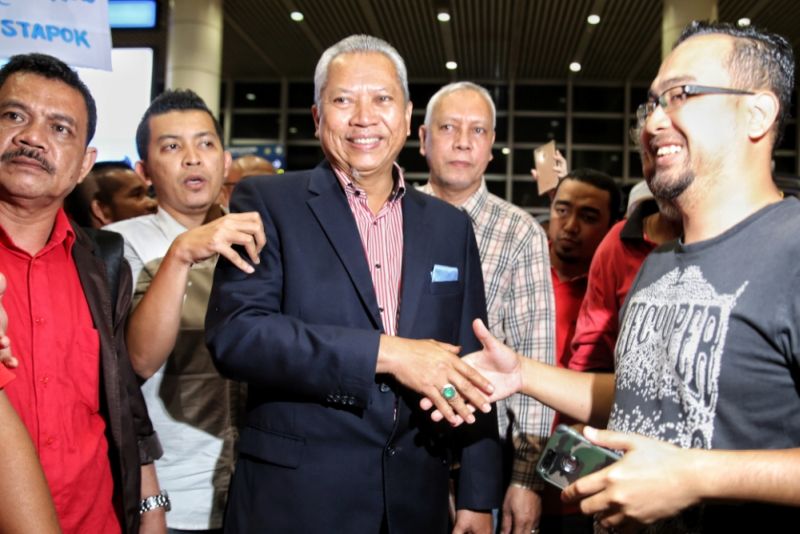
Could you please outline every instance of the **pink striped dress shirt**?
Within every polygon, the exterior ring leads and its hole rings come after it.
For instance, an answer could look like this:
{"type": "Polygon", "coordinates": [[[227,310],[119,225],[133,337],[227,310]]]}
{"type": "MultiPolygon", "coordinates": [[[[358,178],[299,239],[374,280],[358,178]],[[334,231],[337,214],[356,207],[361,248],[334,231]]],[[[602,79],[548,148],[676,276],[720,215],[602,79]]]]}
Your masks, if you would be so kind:
{"type": "Polygon", "coordinates": [[[377,214],[373,214],[368,205],[366,192],[355,184],[348,175],[337,169],[333,169],[345,192],[349,206],[356,222],[368,264],[384,328],[384,333],[396,336],[399,313],[399,300],[402,269],[403,245],[403,216],[401,200],[405,193],[405,182],[399,167],[395,166],[397,177],[391,194],[377,214]]]}

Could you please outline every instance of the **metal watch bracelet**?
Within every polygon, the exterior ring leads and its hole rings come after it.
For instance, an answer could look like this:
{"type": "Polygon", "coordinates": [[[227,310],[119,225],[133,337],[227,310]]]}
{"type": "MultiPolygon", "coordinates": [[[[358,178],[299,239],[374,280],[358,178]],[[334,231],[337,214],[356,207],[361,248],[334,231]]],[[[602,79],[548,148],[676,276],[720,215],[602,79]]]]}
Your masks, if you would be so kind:
{"type": "Polygon", "coordinates": [[[159,494],[147,497],[141,500],[139,509],[139,513],[143,514],[158,508],[164,508],[167,512],[171,510],[171,504],[168,493],[163,489],[159,494]]]}

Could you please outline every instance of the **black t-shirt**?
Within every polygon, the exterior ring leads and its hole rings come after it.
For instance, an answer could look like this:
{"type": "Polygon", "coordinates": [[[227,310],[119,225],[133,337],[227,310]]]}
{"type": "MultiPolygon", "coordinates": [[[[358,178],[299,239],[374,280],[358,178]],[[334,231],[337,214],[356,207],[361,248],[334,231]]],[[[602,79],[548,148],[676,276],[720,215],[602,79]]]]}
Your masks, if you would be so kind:
{"type": "MultiPolygon", "coordinates": [[[[616,348],[616,393],[608,428],[650,436],[684,447],[715,449],[780,449],[800,447],[800,365],[800,203],[794,197],[766,207],[715,238],[686,246],[676,241],[652,252],[640,271],[622,311],[622,325],[616,348]]],[[[733,526],[739,532],[751,515],[761,532],[771,517],[800,519],[800,509],[758,506],[759,511],[753,516],[755,505],[735,505],[721,509],[710,505],[686,514],[680,531],[714,531],[733,526]]]]}

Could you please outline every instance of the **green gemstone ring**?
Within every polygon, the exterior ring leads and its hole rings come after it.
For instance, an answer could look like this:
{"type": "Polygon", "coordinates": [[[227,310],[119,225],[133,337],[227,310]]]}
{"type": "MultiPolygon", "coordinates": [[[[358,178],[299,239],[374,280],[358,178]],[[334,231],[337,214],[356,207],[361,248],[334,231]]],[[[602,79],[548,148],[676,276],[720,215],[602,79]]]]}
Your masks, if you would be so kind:
{"type": "Polygon", "coordinates": [[[457,391],[454,385],[448,383],[443,386],[441,392],[442,396],[448,401],[449,401],[455,398],[457,394],[457,391]]]}

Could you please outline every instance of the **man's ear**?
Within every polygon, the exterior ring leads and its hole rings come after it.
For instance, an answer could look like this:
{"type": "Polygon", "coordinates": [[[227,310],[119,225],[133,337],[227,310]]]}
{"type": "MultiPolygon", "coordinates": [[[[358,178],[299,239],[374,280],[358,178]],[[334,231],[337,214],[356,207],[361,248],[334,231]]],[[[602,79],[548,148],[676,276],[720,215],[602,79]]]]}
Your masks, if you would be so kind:
{"type": "Polygon", "coordinates": [[[314,135],[318,140],[319,136],[320,111],[316,104],[311,106],[313,121],[314,119],[315,129],[314,135]]]}
{"type": "Polygon", "coordinates": [[[86,177],[91,170],[97,158],[97,149],[93,147],[87,147],[85,151],[81,165],[80,173],[79,178],[77,182],[79,184],[84,181],[86,177]]]}
{"type": "Polygon", "coordinates": [[[419,128],[418,133],[420,142],[420,146],[419,150],[420,154],[424,157],[426,156],[426,140],[428,133],[426,125],[422,124],[419,128]]]}
{"type": "Polygon", "coordinates": [[[750,97],[749,115],[747,125],[749,137],[753,140],[757,140],[762,138],[771,131],[777,119],[780,107],[779,101],[776,95],[769,91],[764,91],[750,97]]]}
{"type": "Polygon", "coordinates": [[[113,222],[110,208],[106,206],[100,204],[98,200],[92,199],[90,206],[91,214],[94,219],[100,223],[100,226],[104,226],[113,222]]]}
{"type": "Polygon", "coordinates": [[[141,160],[138,160],[134,166],[134,170],[145,182],[148,186],[152,184],[152,180],[149,177],[145,163],[141,160]]]}

